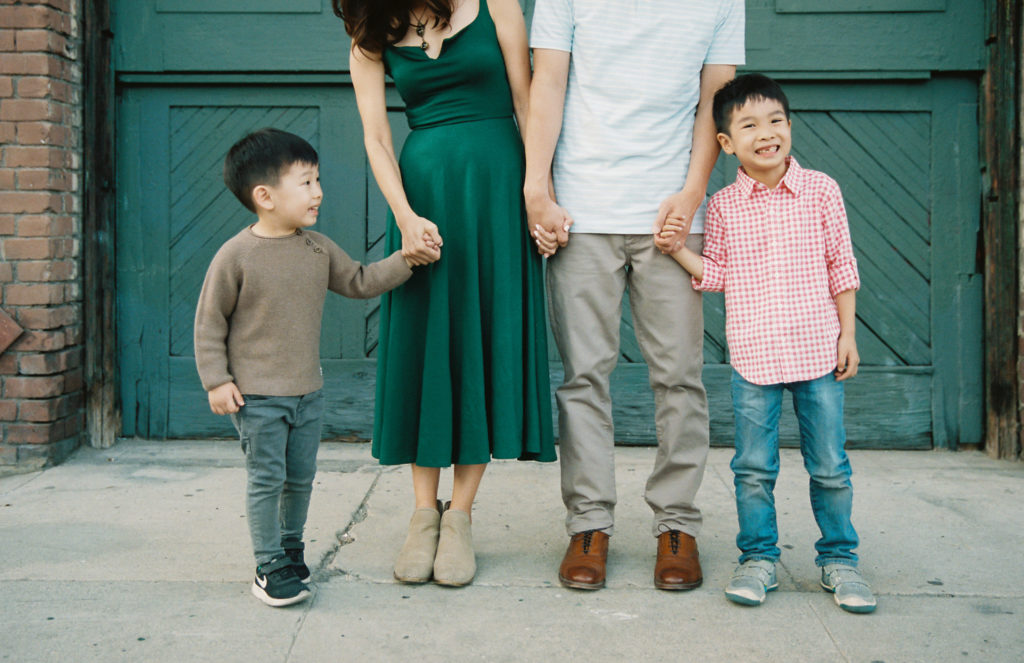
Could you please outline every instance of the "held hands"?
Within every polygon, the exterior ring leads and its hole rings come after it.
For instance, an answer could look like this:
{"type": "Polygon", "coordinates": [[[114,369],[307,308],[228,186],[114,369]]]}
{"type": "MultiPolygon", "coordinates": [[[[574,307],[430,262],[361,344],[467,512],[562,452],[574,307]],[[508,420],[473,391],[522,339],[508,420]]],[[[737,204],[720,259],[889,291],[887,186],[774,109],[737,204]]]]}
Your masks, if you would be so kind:
{"type": "Polygon", "coordinates": [[[671,254],[679,250],[683,245],[688,234],[694,216],[704,197],[704,192],[695,192],[686,188],[666,198],[659,207],[658,214],[653,227],[655,245],[662,253],[671,254]],[[673,221],[670,232],[664,233],[668,221],[673,221]]]}
{"type": "Polygon", "coordinates": [[[208,397],[211,409],[214,414],[220,415],[237,413],[241,407],[245,405],[244,400],[236,385],[232,382],[227,382],[208,391],[208,397]]]}
{"type": "Polygon", "coordinates": [[[665,254],[673,254],[679,251],[682,247],[688,232],[689,224],[675,218],[667,218],[660,231],[655,234],[655,245],[665,254]],[[676,241],[681,238],[679,242],[676,241]]]}
{"type": "Polygon", "coordinates": [[[569,230],[574,221],[565,209],[560,206],[549,196],[540,196],[537,200],[527,201],[528,226],[541,255],[546,258],[553,256],[558,248],[567,246],[569,239],[569,230]]]}
{"type": "Polygon", "coordinates": [[[402,254],[409,266],[427,265],[440,259],[443,242],[436,225],[423,217],[413,215],[398,222],[402,237],[402,254]]]}
{"type": "Polygon", "coordinates": [[[855,341],[852,335],[840,334],[837,345],[837,367],[834,374],[837,381],[842,381],[854,377],[857,373],[860,360],[855,341]]]}

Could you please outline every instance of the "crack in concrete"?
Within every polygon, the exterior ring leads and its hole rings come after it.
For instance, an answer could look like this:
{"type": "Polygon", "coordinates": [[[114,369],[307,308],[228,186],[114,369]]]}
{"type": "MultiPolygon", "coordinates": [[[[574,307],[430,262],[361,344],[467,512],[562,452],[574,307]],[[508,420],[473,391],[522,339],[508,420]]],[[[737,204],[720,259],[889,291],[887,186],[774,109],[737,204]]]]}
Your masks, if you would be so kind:
{"type": "Polygon", "coordinates": [[[808,606],[829,638],[841,658],[848,663],[850,663],[850,659],[841,648],[835,636],[834,635],[825,623],[820,613],[816,610],[813,602],[808,601],[808,606]]]}
{"type": "Polygon", "coordinates": [[[303,610],[294,629],[290,643],[284,657],[284,662],[287,663],[291,660],[293,650],[307,618],[310,613],[315,606],[318,596],[319,591],[313,590],[310,599],[306,602],[303,610]]]}
{"type": "Polygon", "coordinates": [[[331,570],[330,567],[342,546],[347,545],[355,540],[351,533],[352,529],[368,517],[368,503],[384,471],[377,470],[373,481],[354,511],[344,528],[336,532],[335,542],[331,547],[321,558],[312,574],[314,581],[318,582],[322,581],[326,582],[332,577],[337,577],[349,575],[344,569],[331,570]]]}
{"type": "MultiPolygon", "coordinates": [[[[368,514],[368,503],[383,472],[377,471],[373,481],[344,528],[336,533],[336,541],[327,552],[323,555],[311,573],[311,581],[316,584],[322,582],[327,583],[333,577],[348,575],[344,570],[331,571],[329,568],[341,547],[353,541],[349,531],[357,524],[364,521],[368,514]]],[[[316,605],[319,597],[319,587],[313,587],[310,599],[305,602],[304,608],[292,634],[292,638],[284,658],[285,663],[290,662],[295,645],[302,630],[307,617],[316,605]]]]}

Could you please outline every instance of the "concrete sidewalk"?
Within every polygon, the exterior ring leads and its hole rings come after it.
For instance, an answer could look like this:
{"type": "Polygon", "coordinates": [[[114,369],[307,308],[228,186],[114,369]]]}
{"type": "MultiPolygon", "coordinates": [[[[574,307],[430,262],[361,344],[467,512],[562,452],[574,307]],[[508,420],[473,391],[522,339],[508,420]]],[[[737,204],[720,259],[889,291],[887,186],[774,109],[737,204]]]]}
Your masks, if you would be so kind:
{"type": "MultiPolygon", "coordinates": [[[[642,490],[654,456],[653,448],[618,448],[619,501],[606,589],[594,593],[565,590],[555,574],[566,544],[557,464],[496,462],[488,469],[473,516],[479,572],[473,585],[461,589],[399,585],[391,579],[391,566],[412,509],[408,468],[380,468],[370,457],[367,444],[324,443],[307,532],[307,560],[314,569],[314,599],[286,609],[265,608],[248,593],[253,568],[244,513],[245,469],[236,441],[122,442],[110,450],[82,449],[61,467],[0,480],[0,660],[7,661],[853,661],[1022,661],[1024,648],[1024,464],[993,461],[979,453],[854,451],[855,523],[861,535],[861,565],[879,597],[878,612],[863,617],[842,612],[818,586],[812,546],[817,534],[807,499],[806,476],[797,453],[786,450],[777,491],[783,557],[779,588],[761,608],[744,608],[729,603],[721,593],[735,563],[735,517],[728,449],[713,449],[698,501],[706,516],[700,543],[705,581],[697,591],[674,593],[652,589],[654,543],[642,490]]],[[[450,473],[444,473],[441,493],[450,485],[450,473]]]]}

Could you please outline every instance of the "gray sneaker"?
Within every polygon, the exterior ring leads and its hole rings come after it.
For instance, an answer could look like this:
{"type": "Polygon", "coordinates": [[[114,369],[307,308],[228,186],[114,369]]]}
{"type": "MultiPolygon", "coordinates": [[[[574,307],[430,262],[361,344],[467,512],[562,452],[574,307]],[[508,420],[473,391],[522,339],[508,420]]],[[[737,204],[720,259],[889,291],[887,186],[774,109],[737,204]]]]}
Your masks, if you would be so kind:
{"type": "Polygon", "coordinates": [[[823,589],[833,593],[835,601],[842,609],[855,613],[869,613],[874,611],[877,604],[870,587],[857,568],[846,564],[827,564],[822,567],[820,583],[823,589]]]}
{"type": "Polygon", "coordinates": [[[749,560],[736,568],[725,590],[725,594],[728,599],[738,604],[755,606],[764,603],[768,591],[775,590],[778,586],[775,563],[769,560],[749,560]]]}

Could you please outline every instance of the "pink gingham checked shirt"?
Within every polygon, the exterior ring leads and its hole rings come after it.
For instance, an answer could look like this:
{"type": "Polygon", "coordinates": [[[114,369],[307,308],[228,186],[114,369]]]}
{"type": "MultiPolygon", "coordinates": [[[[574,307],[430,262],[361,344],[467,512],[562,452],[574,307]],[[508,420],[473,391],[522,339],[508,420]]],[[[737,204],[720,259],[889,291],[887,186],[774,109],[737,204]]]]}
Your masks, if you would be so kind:
{"type": "Polygon", "coordinates": [[[841,192],[836,182],[824,173],[801,168],[795,159],[789,156],[787,173],[774,191],[749,177],[740,167],[735,183],[716,193],[709,202],[703,253],[703,281],[692,281],[698,291],[725,291],[727,341],[733,366],[748,382],[764,385],[816,379],[835,369],[837,361],[837,341],[840,329],[834,296],[844,291],[859,288],[860,283],[841,192]]]}

